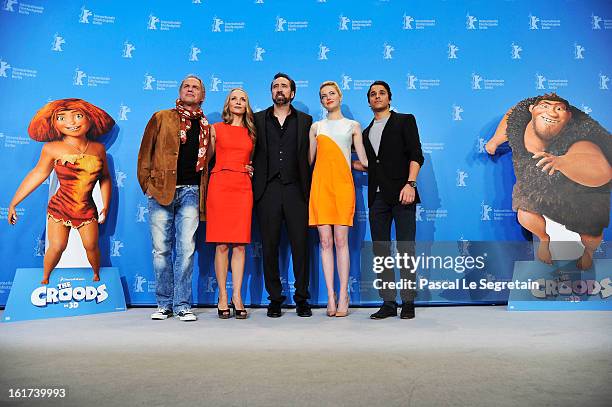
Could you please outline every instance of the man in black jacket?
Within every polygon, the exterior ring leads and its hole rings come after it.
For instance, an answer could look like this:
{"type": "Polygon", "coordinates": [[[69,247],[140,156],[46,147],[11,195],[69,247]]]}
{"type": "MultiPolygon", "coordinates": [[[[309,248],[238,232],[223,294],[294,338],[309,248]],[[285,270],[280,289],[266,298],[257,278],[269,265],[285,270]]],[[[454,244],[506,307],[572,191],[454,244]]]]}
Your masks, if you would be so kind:
{"type": "MultiPolygon", "coordinates": [[[[367,96],[369,104],[374,114],[374,119],[363,133],[364,144],[368,158],[368,199],[370,228],[375,256],[390,256],[391,226],[395,221],[397,248],[400,254],[414,255],[414,245],[416,229],[416,204],[420,202],[416,184],[417,177],[424,160],[422,153],[417,126],[414,116],[410,114],[402,114],[390,111],[391,93],[389,85],[383,81],[375,81],[369,88],[367,96]]],[[[382,286],[379,293],[384,302],[380,310],[371,315],[371,319],[382,319],[397,315],[396,290],[388,288],[388,284],[395,281],[394,269],[385,268],[381,274],[382,286]]],[[[406,319],[414,318],[414,299],[416,295],[416,289],[401,289],[400,294],[402,301],[401,318],[406,319]]],[[[413,270],[404,269],[400,269],[400,277],[416,285],[416,275],[413,270]]],[[[365,170],[356,162],[354,168],[365,170]]]]}
{"type": "Polygon", "coordinates": [[[309,132],[312,122],[311,116],[297,110],[291,105],[296,89],[295,83],[287,74],[279,73],[274,76],[271,86],[273,105],[267,109],[256,113],[254,119],[258,137],[253,158],[254,175],[253,180],[254,199],[262,238],[264,273],[265,284],[270,300],[267,313],[268,317],[281,317],[281,305],[286,298],[282,293],[282,286],[279,269],[279,247],[282,221],[285,221],[291,246],[293,270],[295,278],[295,291],[294,298],[297,314],[302,317],[311,317],[312,313],[309,303],[308,236],[308,204],[311,176],[308,158],[309,142],[309,132]]]}

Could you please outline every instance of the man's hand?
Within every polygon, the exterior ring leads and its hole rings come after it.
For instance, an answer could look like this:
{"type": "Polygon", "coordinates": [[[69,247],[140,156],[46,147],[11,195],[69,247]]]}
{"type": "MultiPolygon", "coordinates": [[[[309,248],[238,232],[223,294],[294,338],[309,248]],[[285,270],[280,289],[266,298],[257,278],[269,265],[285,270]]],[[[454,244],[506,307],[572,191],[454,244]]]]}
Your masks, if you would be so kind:
{"type": "Polygon", "coordinates": [[[246,169],[250,177],[252,177],[254,173],[254,167],[252,167],[252,161],[250,161],[249,164],[245,165],[245,169],[246,169]]]}
{"type": "Polygon", "coordinates": [[[546,152],[537,152],[531,157],[535,159],[541,158],[536,164],[537,167],[543,167],[540,169],[544,172],[548,172],[548,175],[554,175],[555,171],[559,171],[559,167],[563,165],[564,157],[566,156],[556,156],[546,152]]]}
{"type": "Polygon", "coordinates": [[[352,161],[352,166],[354,170],[363,172],[367,171],[367,168],[363,166],[359,160],[354,160],[356,161],[352,161]]]}
{"type": "Polygon", "coordinates": [[[413,203],[415,199],[415,188],[408,184],[406,184],[400,192],[399,199],[399,200],[401,204],[406,205],[413,203]]]}

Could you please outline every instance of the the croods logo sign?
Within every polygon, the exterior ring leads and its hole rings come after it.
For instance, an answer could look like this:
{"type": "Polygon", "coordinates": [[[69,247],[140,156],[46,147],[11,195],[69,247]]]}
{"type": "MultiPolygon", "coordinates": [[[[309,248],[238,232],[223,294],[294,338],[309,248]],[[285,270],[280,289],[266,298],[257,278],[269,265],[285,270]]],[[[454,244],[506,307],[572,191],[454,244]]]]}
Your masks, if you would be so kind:
{"type": "Polygon", "coordinates": [[[90,302],[94,301],[98,304],[103,302],[109,297],[106,285],[102,284],[96,287],[92,286],[75,285],[70,281],[59,283],[56,288],[44,286],[39,287],[34,290],[31,295],[31,303],[38,307],[46,307],[55,304],[62,304],[67,308],[77,308],[81,302],[90,302]]]}
{"type": "Polygon", "coordinates": [[[602,299],[606,299],[612,295],[612,280],[608,277],[599,281],[591,279],[589,280],[583,280],[563,281],[547,279],[538,279],[539,288],[531,290],[534,297],[538,298],[542,298],[562,296],[581,296],[586,295],[593,296],[600,295],[602,299]]]}
{"type": "Polygon", "coordinates": [[[122,311],[126,311],[125,297],[118,269],[114,267],[101,267],[100,272],[100,281],[93,281],[91,268],[75,268],[56,269],[50,276],[48,284],[41,285],[39,281],[43,268],[21,268],[16,270],[15,276],[1,321],[6,322],[63,317],[122,311]]]}

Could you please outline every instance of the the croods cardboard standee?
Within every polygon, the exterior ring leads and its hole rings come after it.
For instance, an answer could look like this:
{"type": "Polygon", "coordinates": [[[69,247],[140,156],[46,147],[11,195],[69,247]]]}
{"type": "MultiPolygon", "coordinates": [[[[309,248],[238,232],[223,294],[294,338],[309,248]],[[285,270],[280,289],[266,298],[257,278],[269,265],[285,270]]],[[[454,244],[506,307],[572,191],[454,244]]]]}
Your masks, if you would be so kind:
{"type": "MultiPolygon", "coordinates": [[[[537,278],[546,281],[552,279],[560,284],[569,279],[560,280],[561,276],[572,272],[589,271],[596,274],[597,279],[605,282],[612,274],[604,259],[594,266],[593,258],[602,241],[604,229],[609,225],[610,211],[610,193],[612,182],[612,136],[599,123],[555,93],[524,99],[508,111],[500,123],[494,135],[486,146],[487,152],[494,154],[500,144],[508,140],[511,150],[516,181],[512,193],[512,207],[517,213],[519,223],[536,237],[536,258],[548,267],[524,264],[517,265],[514,273],[542,272],[549,271],[556,274],[548,279],[541,275],[537,278]],[[563,260],[563,250],[557,258],[553,257],[550,248],[551,240],[559,239],[547,232],[547,219],[556,222],[579,235],[583,250],[574,262],[562,264],[563,273],[559,272],[560,264],[554,264],[554,260],[563,260]]],[[[544,297],[534,295],[533,299],[549,300],[559,296],[559,289],[551,289],[552,284],[547,282],[548,288],[544,297]]],[[[579,283],[576,291],[569,290],[573,301],[579,302],[583,287],[579,283]]],[[[591,286],[590,295],[596,289],[591,286]]]]}
{"type": "Polygon", "coordinates": [[[2,316],[2,322],[14,322],[28,320],[76,316],[111,312],[126,311],[125,297],[118,270],[114,267],[104,267],[100,269],[101,281],[93,281],[91,272],[91,268],[74,268],[56,269],[51,275],[48,284],[40,284],[39,275],[42,269],[38,268],[21,268],[16,270],[15,277],[5,310],[2,316]]]}
{"type": "MultiPolygon", "coordinates": [[[[105,111],[81,99],[60,99],[48,103],[36,113],[28,128],[29,137],[37,141],[45,142],[37,164],[22,181],[9,205],[8,221],[12,226],[17,224],[17,205],[53,174],[60,184],[56,191],[53,183],[49,192],[54,192],[49,200],[46,213],[46,229],[47,241],[40,285],[47,286],[51,274],[58,264],[68,245],[70,232],[78,231],[86,259],[93,272],[92,283],[100,282],[100,251],[98,243],[99,232],[98,225],[105,222],[111,196],[111,178],[109,173],[105,145],[94,140],[112,130],[115,122],[105,111]],[[97,207],[93,197],[94,188],[99,183],[101,206],[97,207]]],[[[78,273],[74,270],[58,280],[54,278],[57,287],[49,290],[44,295],[51,303],[72,301],[74,296],[57,297],[60,292],[67,293],[72,281],[83,281],[82,270],[78,273]]],[[[15,296],[19,290],[18,278],[30,280],[24,273],[35,273],[37,269],[21,269],[16,275],[7,305],[7,315],[12,302],[16,302],[15,296]]],[[[83,290],[83,299],[91,297],[92,287],[84,287],[79,290],[75,288],[76,299],[80,297],[83,290]]],[[[32,293],[32,304],[43,309],[37,304],[32,293]]],[[[118,274],[114,268],[113,279],[118,279],[118,274]]],[[[125,302],[121,291],[122,302],[125,310],[125,302]]],[[[84,258],[76,260],[84,264],[84,258]]]]}

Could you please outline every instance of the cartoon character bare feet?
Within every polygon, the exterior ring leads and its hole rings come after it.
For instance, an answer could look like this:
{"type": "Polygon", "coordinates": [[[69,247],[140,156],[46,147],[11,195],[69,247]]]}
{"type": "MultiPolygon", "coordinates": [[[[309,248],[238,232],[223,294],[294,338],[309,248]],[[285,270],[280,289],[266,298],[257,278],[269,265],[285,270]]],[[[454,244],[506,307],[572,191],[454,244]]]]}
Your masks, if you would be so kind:
{"type": "Polygon", "coordinates": [[[49,283],[48,278],[46,279],[43,278],[43,280],[41,280],[40,284],[45,285],[47,285],[49,283]]]}
{"type": "Polygon", "coordinates": [[[539,260],[546,264],[552,264],[552,256],[549,247],[549,241],[547,240],[541,240],[537,251],[537,256],[539,260]]]}
{"type": "Polygon", "coordinates": [[[100,278],[99,273],[94,273],[93,280],[94,281],[100,281],[100,278]]]}
{"type": "Polygon", "coordinates": [[[578,259],[576,264],[578,269],[582,270],[586,270],[591,268],[593,263],[592,253],[585,249],[585,250],[582,256],[578,259]]]}

